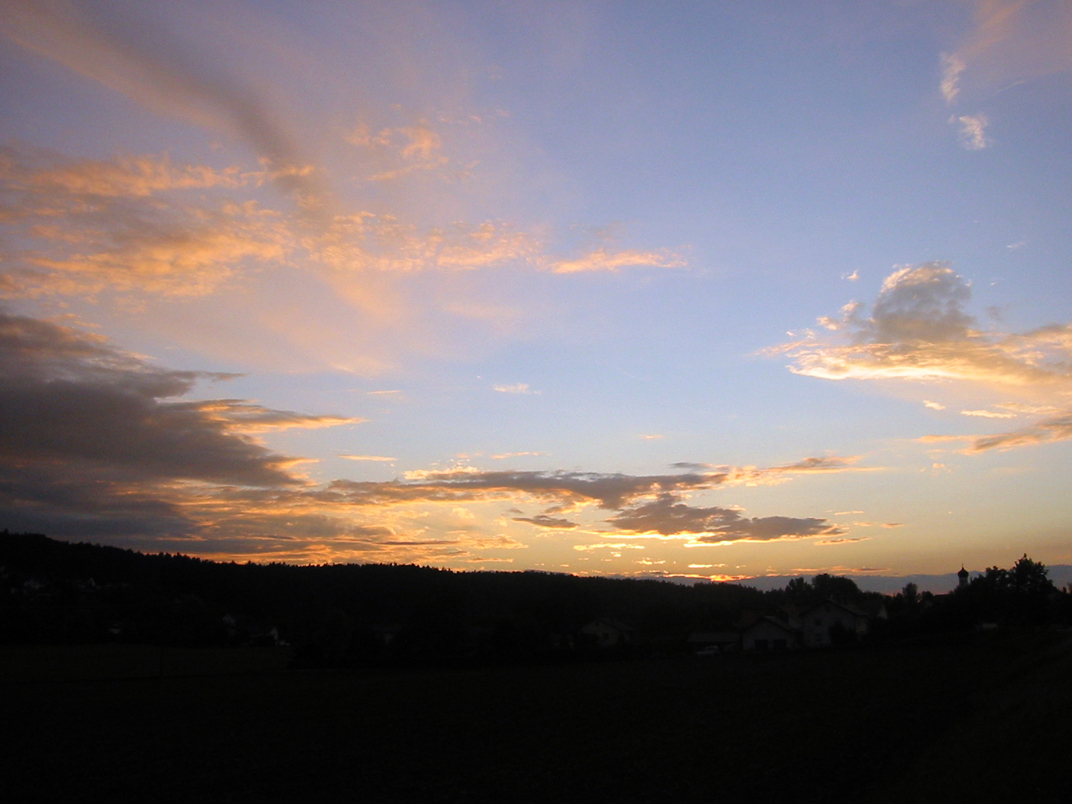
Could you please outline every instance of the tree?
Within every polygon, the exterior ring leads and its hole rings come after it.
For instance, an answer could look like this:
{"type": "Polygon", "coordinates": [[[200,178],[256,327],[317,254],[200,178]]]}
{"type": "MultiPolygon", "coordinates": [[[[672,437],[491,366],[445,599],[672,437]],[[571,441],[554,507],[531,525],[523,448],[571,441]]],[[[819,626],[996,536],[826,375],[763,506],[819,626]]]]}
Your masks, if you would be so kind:
{"type": "Polygon", "coordinates": [[[1023,624],[1039,624],[1051,619],[1052,599],[1057,590],[1048,577],[1048,572],[1044,564],[1032,560],[1025,554],[1008,570],[994,566],[987,569],[983,575],[972,580],[969,589],[970,605],[976,618],[986,621],[997,622],[1005,621],[1023,624]]]}
{"type": "Polygon", "coordinates": [[[918,586],[914,583],[910,582],[905,585],[902,592],[905,603],[910,607],[914,607],[918,602],[918,586]]]}
{"type": "Polygon", "coordinates": [[[863,595],[853,579],[841,576],[834,576],[824,573],[815,576],[812,583],[817,597],[821,600],[830,599],[843,604],[856,602],[863,595]]]}
{"type": "Polygon", "coordinates": [[[1027,557],[1025,553],[1013,566],[1007,575],[1007,581],[1012,593],[1033,597],[1048,597],[1056,589],[1048,577],[1048,571],[1044,564],[1034,561],[1027,557]]]}
{"type": "Polygon", "coordinates": [[[795,604],[802,605],[810,602],[814,595],[814,590],[811,584],[803,577],[798,577],[790,580],[785,587],[786,596],[795,604]]]}

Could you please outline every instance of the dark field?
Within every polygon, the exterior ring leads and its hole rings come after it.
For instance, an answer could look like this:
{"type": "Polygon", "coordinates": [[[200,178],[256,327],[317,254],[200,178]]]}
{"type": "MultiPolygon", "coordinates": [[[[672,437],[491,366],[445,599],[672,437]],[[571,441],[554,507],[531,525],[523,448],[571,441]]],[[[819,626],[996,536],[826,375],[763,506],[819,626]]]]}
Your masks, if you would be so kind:
{"type": "MultiPolygon", "coordinates": [[[[8,801],[445,801],[879,801],[1068,801],[1067,770],[1072,739],[1072,646],[1063,634],[996,634],[959,645],[878,647],[852,650],[757,656],[740,655],[531,667],[343,672],[266,672],[272,658],[223,659],[206,651],[201,671],[235,670],[234,661],[245,662],[242,674],[108,680],[101,677],[129,660],[109,660],[101,648],[3,651],[4,785],[8,801]],[[49,666],[53,681],[20,680],[49,666]],[[56,680],[66,670],[82,673],[83,680],[56,680]]],[[[196,672],[196,657],[175,655],[166,666],[196,672]]],[[[150,651],[137,660],[142,668],[157,668],[150,651]]]]}

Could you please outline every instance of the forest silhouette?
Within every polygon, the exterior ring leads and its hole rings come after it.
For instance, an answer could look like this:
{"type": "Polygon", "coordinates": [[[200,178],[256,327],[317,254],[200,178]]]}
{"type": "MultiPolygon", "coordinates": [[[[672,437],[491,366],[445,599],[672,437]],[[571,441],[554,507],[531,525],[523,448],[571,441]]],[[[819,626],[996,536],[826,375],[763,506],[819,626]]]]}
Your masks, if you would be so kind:
{"type": "Polygon", "coordinates": [[[0,563],[3,567],[4,603],[0,613],[0,641],[10,644],[89,643],[165,644],[182,647],[288,645],[294,666],[357,666],[365,664],[525,661],[683,653],[697,649],[701,634],[735,633],[762,616],[786,622],[824,601],[832,601],[869,619],[866,634],[839,634],[840,642],[873,642],[963,634],[982,628],[1068,625],[1072,620],[1072,597],[1048,580],[1046,567],[1024,555],[1009,570],[993,567],[945,595],[918,592],[913,583],[894,596],[862,591],[852,579],[826,574],[791,579],[783,589],[761,591],[740,583],[673,584],[665,581],[576,576],[543,572],[461,572],[411,565],[355,564],[307,566],[223,563],[170,554],[145,554],[113,547],[57,541],[38,534],[10,534],[0,534],[0,563]],[[608,652],[589,625],[598,620],[619,631],[608,652]]]}

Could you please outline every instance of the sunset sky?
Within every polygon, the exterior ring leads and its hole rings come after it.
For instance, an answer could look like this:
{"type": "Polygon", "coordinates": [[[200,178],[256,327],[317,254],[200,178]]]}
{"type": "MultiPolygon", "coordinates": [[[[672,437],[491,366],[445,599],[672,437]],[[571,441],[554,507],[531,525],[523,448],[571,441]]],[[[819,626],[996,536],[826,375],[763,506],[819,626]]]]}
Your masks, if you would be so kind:
{"type": "Polygon", "coordinates": [[[720,579],[821,572],[896,575],[1008,566],[1023,553],[1051,565],[1072,561],[1072,4],[1061,0],[770,2],[98,2],[5,0],[0,14],[0,528],[215,559],[300,562],[413,562],[453,568],[720,579]]]}

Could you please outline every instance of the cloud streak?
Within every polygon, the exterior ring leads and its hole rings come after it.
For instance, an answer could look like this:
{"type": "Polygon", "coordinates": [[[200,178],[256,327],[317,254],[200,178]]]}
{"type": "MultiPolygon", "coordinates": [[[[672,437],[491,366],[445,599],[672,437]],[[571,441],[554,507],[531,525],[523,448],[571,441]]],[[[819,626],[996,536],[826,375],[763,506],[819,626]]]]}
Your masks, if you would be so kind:
{"type": "Polygon", "coordinates": [[[968,453],[977,453],[995,449],[1001,450],[1061,441],[1072,439],[1072,411],[1067,411],[1059,415],[1043,419],[1023,428],[999,434],[976,438],[968,449],[968,453]]]}
{"type": "Polygon", "coordinates": [[[449,470],[421,470],[408,472],[402,480],[383,482],[333,481],[325,491],[325,495],[353,505],[376,506],[418,502],[453,502],[479,500],[510,500],[523,496],[554,506],[556,511],[567,511],[582,505],[593,505],[606,510],[618,510],[637,498],[664,493],[713,489],[725,481],[726,473],[636,476],[624,474],[556,471],[483,471],[470,466],[449,470]]]}
{"type": "Polygon", "coordinates": [[[4,4],[1,18],[5,34],[20,46],[51,59],[89,79],[124,94],[154,110],[237,137],[250,144],[273,165],[277,185],[306,194],[319,193],[291,136],[284,128],[268,100],[217,62],[191,59],[176,40],[137,9],[124,8],[121,14],[97,3],[57,0],[12,0],[4,4]]]}
{"type": "Polygon", "coordinates": [[[619,530],[636,534],[653,534],[665,537],[677,537],[686,536],[701,544],[720,544],[744,541],[758,541],[763,542],[840,535],[845,529],[824,519],[776,516],[752,518],[743,517],[738,510],[719,507],[693,507],[680,502],[673,494],[663,494],[653,501],[629,508],[607,520],[619,530]]]}
{"type": "Polygon", "coordinates": [[[533,391],[528,384],[522,383],[514,384],[498,384],[493,386],[493,390],[497,392],[515,395],[520,395],[539,394],[539,391],[533,391]]]}
{"type": "Polygon", "coordinates": [[[572,529],[578,526],[576,523],[564,518],[557,518],[544,515],[540,515],[533,517],[515,517],[513,521],[526,522],[543,528],[556,529],[572,529]]]}
{"type": "Polygon", "coordinates": [[[614,272],[626,267],[644,267],[677,268],[685,267],[687,263],[683,257],[668,250],[658,251],[643,251],[633,250],[611,251],[604,248],[598,248],[572,260],[562,260],[551,263],[551,270],[555,273],[563,274],[589,272],[614,272]]]}

